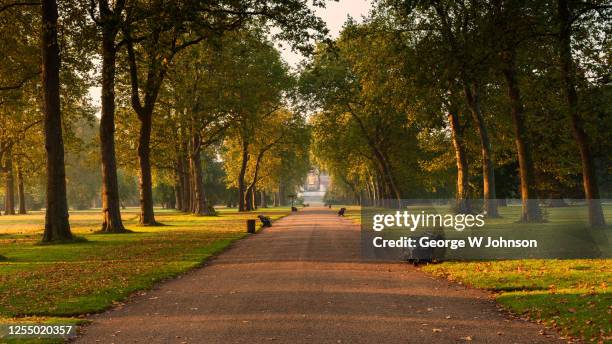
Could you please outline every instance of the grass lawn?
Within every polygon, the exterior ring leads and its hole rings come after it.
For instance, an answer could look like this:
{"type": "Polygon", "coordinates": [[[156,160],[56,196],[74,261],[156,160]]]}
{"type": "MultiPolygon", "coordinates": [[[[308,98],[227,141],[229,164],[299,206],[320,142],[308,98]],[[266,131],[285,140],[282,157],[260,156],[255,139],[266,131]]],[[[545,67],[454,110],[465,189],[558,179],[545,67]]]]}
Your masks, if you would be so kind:
{"type": "MultiPolygon", "coordinates": [[[[557,329],[563,335],[594,342],[612,342],[612,259],[571,259],[565,260],[543,259],[522,259],[516,260],[482,261],[451,261],[423,266],[422,270],[436,276],[460,282],[475,287],[494,291],[496,300],[504,307],[515,314],[557,329]]],[[[487,220],[487,227],[497,231],[512,230],[540,231],[544,233],[562,233],[571,228],[580,230],[586,224],[586,209],[581,207],[553,208],[546,209],[548,222],[539,224],[516,224],[521,208],[517,206],[500,207],[502,218],[487,220]]],[[[358,207],[348,207],[346,213],[360,222],[358,207]]],[[[608,224],[612,223],[612,205],[607,204],[604,208],[608,224]]],[[[603,248],[609,257],[612,246],[608,240],[607,251],[604,243],[603,248]]],[[[611,229],[609,224],[607,231],[609,238],[611,229]]]]}
{"type": "Polygon", "coordinates": [[[136,291],[149,288],[161,280],[175,276],[200,265],[209,257],[221,251],[234,241],[246,236],[246,219],[255,219],[257,214],[265,214],[274,220],[290,213],[290,208],[270,208],[251,213],[240,213],[231,209],[220,209],[219,216],[201,217],[160,209],[156,210],[156,219],[166,226],[152,227],[137,226],[137,209],[128,209],[123,212],[124,224],[134,233],[122,234],[94,234],[99,229],[101,217],[99,211],[74,211],[70,216],[73,233],[88,240],[83,242],[53,245],[39,245],[45,214],[37,213],[0,217],[0,254],[8,259],[0,262],[0,323],[31,322],[77,322],[83,314],[102,311],[136,291]]]}
{"type": "Polygon", "coordinates": [[[523,260],[468,262],[448,262],[423,266],[423,270],[438,276],[461,282],[476,287],[490,290],[496,292],[496,300],[508,310],[518,315],[525,316],[533,320],[558,329],[561,334],[596,342],[610,342],[612,338],[612,289],[610,285],[612,281],[612,259],[601,259],[599,260],[523,260]]]}

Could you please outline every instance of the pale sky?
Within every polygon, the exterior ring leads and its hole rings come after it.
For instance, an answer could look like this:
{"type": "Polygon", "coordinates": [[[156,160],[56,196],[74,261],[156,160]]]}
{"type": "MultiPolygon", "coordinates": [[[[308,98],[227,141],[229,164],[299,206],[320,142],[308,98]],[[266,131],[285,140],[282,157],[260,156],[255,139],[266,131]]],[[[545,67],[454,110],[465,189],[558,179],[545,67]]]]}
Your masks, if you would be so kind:
{"type": "MultiPolygon", "coordinates": [[[[372,0],[339,0],[339,2],[327,2],[326,8],[315,8],[316,14],[326,22],[332,38],[337,38],[342,29],[343,25],[349,16],[355,20],[361,22],[362,17],[367,15],[372,6],[372,0]]],[[[289,48],[281,49],[283,59],[293,67],[297,66],[304,58],[303,56],[292,52],[289,48]]]]}
{"type": "MultiPolygon", "coordinates": [[[[362,17],[367,15],[372,5],[372,0],[339,0],[339,2],[328,2],[326,8],[315,8],[316,14],[326,22],[332,38],[338,37],[343,25],[349,16],[360,23],[362,17]]],[[[282,57],[290,66],[295,67],[304,59],[304,57],[291,51],[289,48],[280,49],[282,57]]],[[[93,87],[89,89],[89,94],[92,99],[95,106],[99,108],[100,100],[100,87],[93,87]]]]}

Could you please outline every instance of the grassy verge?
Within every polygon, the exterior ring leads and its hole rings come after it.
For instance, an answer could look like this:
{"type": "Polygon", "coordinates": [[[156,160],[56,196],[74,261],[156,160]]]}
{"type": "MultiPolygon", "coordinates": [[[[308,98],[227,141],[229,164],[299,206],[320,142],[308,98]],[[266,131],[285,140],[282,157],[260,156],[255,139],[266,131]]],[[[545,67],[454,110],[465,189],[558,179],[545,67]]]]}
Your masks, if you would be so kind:
{"type": "Polygon", "coordinates": [[[475,262],[449,262],[424,266],[423,270],[438,276],[461,282],[476,287],[490,290],[496,293],[496,300],[508,310],[559,330],[561,334],[595,342],[609,342],[612,338],[611,322],[612,314],[612,288],[608,285],[612,279],[612,260],[607,259],[599,260],[522,260],[475,262]]]}
{"type": "Polygon", "coordinates": [[[88,241],[57,245],[39,245],[44,214],[38,213],[26,215],[0,217],[0,253],[8,259],[0,262],[0,323],[26,322],[55,322],[59,320],[73,323],[85,314],[101,311],[124,299],[135,291],[149,288],[159,281],[175,276],[200,265],[208,258],[224,249],[234,241],[247,235],[245,220],[255,218],[257,214],[265,214],[275,220],[291,212],[287,208],[271,208],[252,213],[239,213],[234,210],[221,209],[218,217],[202,217],[161,210],[156,213],[156,219],[166,225],[159,227],[143,227],[136,224],[137,215],[134,208],[123,212],[125,224],[133,233],[111,235],[93,233],[99,228],[100,214],[95,211],[71,213],[71,220],[74,232],[88,241]]]}

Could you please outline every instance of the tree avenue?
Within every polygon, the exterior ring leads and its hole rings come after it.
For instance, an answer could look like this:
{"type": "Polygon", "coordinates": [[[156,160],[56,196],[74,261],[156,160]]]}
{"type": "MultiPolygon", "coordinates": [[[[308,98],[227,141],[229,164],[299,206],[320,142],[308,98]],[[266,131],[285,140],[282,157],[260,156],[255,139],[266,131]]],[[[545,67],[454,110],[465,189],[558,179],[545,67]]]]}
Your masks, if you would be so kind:
{"type": "Polygon", "coordinates": [[[0,65],[0,169],[4,214],[12,215],[45,208],[44,242],[73,241],[68,209],[102,208],[100,233],[127,233],[121,214],[123,207],[138,206],[140,225],[157,226],[154,205],[202,216],[216,215],[216,204],[249,211],[270,205],[287,205],[289,197],[298,193],[308,171],[316,166],[330,175],[332,188],[327,191],[326,201],[395,207],[405,198],[451,199],[456,213],[484,213],[488,218],[500,217],[501,199],[520,199],[520,222],[546,222],[546,206],[565,198],[584,199],[591,227],[606,227],[601,198],[610,197],[611,125],[610,61],[611,5],[600,0],[495,1],[491,2],[442,0],[432,1],[377,0],[362,22],[348,19],[338,37],[331,40],[324,23],[313,11],[326,1],[276,0],[233,1],[225,0],[166,2],[162,1],[118,0],[17,2],[0,1],[0,54],[6,58],[0,65]],[[305,56],[304,64],[291,68],[283,59],[278,44],[287,44],[305,56]],[[90,88],[99,87],[100,99],[88,99],[90,88]]]}
{"type": "Polygon", "coordinates": [[[609,76],[611,6],[603,1],[497,1],[489,3],[474,1],[424,1],[378,0],[364,23],[348,22],[338,38],[329,44],[320,44],[301,75],[299,88],[305,96],[303,101],[313,112],[313,150],[318,161],[332,176],[333,188],[328,194],[328,201],[382,205],[390,199],[455,198],[457,212],[484,212],[489,217],[499,217],[500,199],[521,198],[521,222],[546,222],[542,205],[562,204],[559,198],[585,199],[589,213],[588,221],[593,228],[606,226],[600,199],[609,196],[610,139],[601,131],[611,123],[609,76]]]}
{"type": "MultiPolygon", "coordinates": [[[[102,233],[118,233],[126,231],[122,221],[121,176],[137,171],[141,211],[140,222],[146,225],[156,225],[153,209],[154,197],[153,185],[167,182],[168,166],[159,167],[159,181],[153,182],[151,148],[154,120],[159,113],[160,94],[169,97],[173,91],[165,82],[171,69],[178,81],[183,70],[173,67],[173,61],[184,49],[206,49],[212,53],[201,63],[205,66],[217,64],[214,57],[225,50],[222,45],[214,45],[225,35],[240,31],[246,36],[251,31],[265,30],[272,25],[280,29],[274,36],[289,43],[296,49],[306,52],[311,46],[313,38],[322,37],[326,30],[322,21],[314,15],[313,10],[301,1],[256,1],[247,3],[230,1],[189,1],[180,3],[98,0],[86,4],[60,1],[31,2],[3,2],[1,7],[3,48],[11,58],[2,68],[1,85],[3,113],[17,112],[20,120],[7,128],[2,150],[2,171],[6,181],[5,205],[7,214],[14,213],[15,175],[18,180],[20,212],[25,212],[25,197],[27,186],[23,181],[26,164],[47,160],[47,191],[39,195],[47,199],[45,241],[72,240],[68,218],[68,200],[72,197],[66,194],[66,171],[64,141],[76,139],[75,145],[88,150],[95,139],[86,131],[72,135],[70,123],[62,125],[62,120],[85,115],[87,121],[99,128],[99,157],[95,160],[102,166],[101,181],[102,233]],[[139,123],[137,150],[138,166],[121,160],[126,152],[118,152],[115,143],[116,118],[118,112],[126,113],[128,102],[139,123]],[[100,59],[101,110],[99,121],[90,117],[90,102],[80,92],[97,83],[91,78],[94,66],[88,62],[77,66],[71,62],[86,56],[93,46],[100,59]],[[26,141],[26,131],[32,132],[44,128],[47,152],[44,156],[20,147],[21,141],[26,141]],[[81,94],[74,107],[67,95],[76,93],[71,88],[82,84],[84,88],[78,89],[81,94]],[[42,98],[44,118],[36,119],[35,102],[42,98]],[[70,77],[80,80],[77,84],[69,84],[70,77]],[[21,33],[22,40],[15,39],[17,31],[21,33]],[[36,79],[40,76],[42,81],[39,88],[36,79]],[[27,120],[26,114],[33,116],[32,122],[27,120]],[[40,56],[35,47],[42,47],[40,56]],[[42,59],[42,70],[37,59],[42,59]]],[[[224,99],[212,98],[223,91],[209,89],[198,93],[193,100],[178,99],[171,112],[178,125],[174,126],[188,143],[189,183],[181,193],[181,208],[202,215],[210,214],[212,208],[207,205],[201,156],[208,149],[220,152],[226,131],[235,124],[237,106],[231,96],[224,99]]],[[[218,85],[225,85],[230,74],[223,70],[216,74],[212,69],[207,71],[209,79],[216,78],[218,85]]],[[[263,178],[259,176],[249,183],[249,194],[255,194],[255,184],[263,178]]],[[[32,171],[31,194],[35,192],[38,175],[32,171]]],[[[280,107],[282,102],[279,88],[275,106],[280,107]]],[[[192,65],[185,53],[183,66],[192,65]]],[[[267,46],[261,33],[255,39],[267,46]]],[[[323,6],[325,2],[317,1],[314,6],[323,6]]],[[[176,142],[165,142],[168,148],[176,142]]],[[[221,179],[215,181],[217,185],[225,182],[221,179]]]]}

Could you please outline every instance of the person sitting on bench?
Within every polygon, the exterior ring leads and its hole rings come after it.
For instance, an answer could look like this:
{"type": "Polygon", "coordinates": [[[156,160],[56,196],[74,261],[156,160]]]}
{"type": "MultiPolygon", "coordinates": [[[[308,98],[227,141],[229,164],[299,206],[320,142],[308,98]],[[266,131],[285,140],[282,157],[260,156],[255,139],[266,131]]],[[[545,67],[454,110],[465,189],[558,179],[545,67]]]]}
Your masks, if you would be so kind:
{"type": "Polygon", "coordinates": [[[262,215],[258,215],[258,217],[262,223],[262,226],[265,227],[270,227],[272,226],[270,218],[266,216],[262,215]]]}
{"type": "Polygon", "coordinates": [[[338,216],[344,216],[344,214],[346,210],[346,208],[342,207],[344,208],[341,208],[338,212],[338,216]]]}

